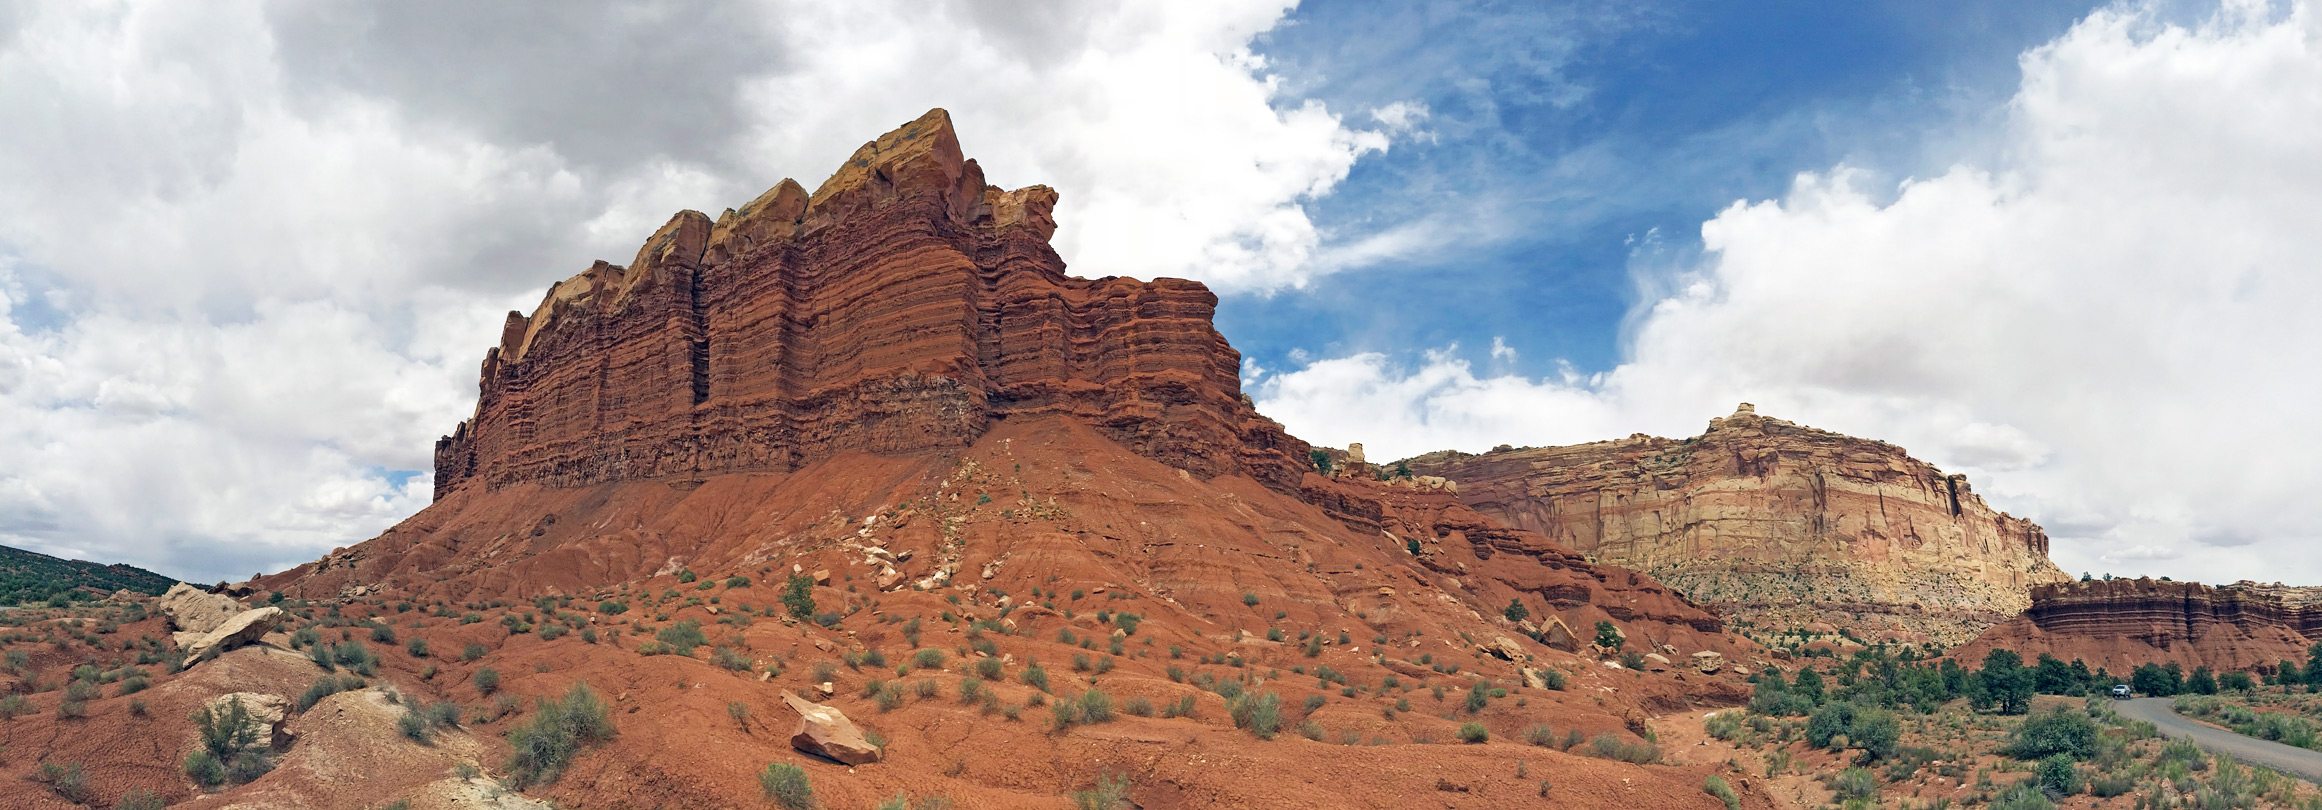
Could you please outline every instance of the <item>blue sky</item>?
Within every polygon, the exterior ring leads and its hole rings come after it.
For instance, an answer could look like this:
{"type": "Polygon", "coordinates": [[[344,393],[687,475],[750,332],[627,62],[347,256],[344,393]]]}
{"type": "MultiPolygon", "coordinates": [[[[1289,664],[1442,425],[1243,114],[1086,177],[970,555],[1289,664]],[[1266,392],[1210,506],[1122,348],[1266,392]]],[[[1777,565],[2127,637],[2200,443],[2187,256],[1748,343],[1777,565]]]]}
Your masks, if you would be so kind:
{"type": "Polygon", "coordinates": [[[1473,236],[1323,278],[1294,293],[1233,295],[1220,306],[1219,326],[1245,354],[1269,367],[1287,366],[1293,348],[1320,355],[1379,350],[1403,356],[1454,343],[1478,363],[1489,363],[1494,337],[1519,352],[1502,370],[1535,375],[1556,374],[1561,359],[1584,374],[1609,370],[1619,359],[1622,320],[1640,298],[1630,263],[1650,234],[1659,251],[1697,251],[1699,225],[1734,200],[1778,198],[1797,174],[1845,162],[1897,177],[1925,173],[1958,156],[1960,119],[1985,117],[2017,89],[2019,54],[2060,34],[2094,6],[2086,2],[1647,3],[1612,14],[1559,8],[1557,3],[1309,3],[1258,44],[1293,91],[1343,110],[1363,110],[1414,99],[1426,105],[1431,139],[1405,142],[1357,164],[1344,183],[1311,206],[1318,224],[1344,239],[1436,215],[1473,236]]]}
{"type": "Polygon", "coordinates": [[[865,139],[943,106],[993,183],[1059,189],[1057,248],[1077,275],[1198,278],[1221,294],[1218,326],[1246,356],[1245,387],[1265,413],[1318,444],[1364,443],[1374,457],[1696,432],[1743,400],[1776,418],[1897,443],[2048,529],[2066,569],[2322,582],[2322,506],[2307,496],[2322,480],[2322,323],[2305,310],[2322,292],[2314,240],[2322,218],[2322,0],[2157,0],[2104,5],[2019,2],[1505,4],[1121,0],[580,0],[550,5],[129,0],[104,6],[58,0],[0,5],[0,110],[25,111],[0,130],[0,543],[212,580],[280,569],[375,535],[429,503],[432,443],[473,410],[476,365],[506,314],[596,259],[622,262],[675,210],[722,211],[791,176],[813,186],[865,139]]]}

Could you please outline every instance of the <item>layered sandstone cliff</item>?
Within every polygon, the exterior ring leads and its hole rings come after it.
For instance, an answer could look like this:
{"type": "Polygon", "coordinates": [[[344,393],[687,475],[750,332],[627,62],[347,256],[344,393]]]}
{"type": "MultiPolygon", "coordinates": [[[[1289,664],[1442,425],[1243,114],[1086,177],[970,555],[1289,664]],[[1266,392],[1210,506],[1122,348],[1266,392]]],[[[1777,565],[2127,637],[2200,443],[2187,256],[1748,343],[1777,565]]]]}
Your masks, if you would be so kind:
{"type": "Polygon", "coordinates": [[[1043,185],[1008,191],[986,184],[977,162],[964,158],[948,116],[940,108],[866,145],[811,195],[791,179],[714,220],[696,211],[681,211],[649,239],[627,267],[601,263],[552,287],[533,314],[509,313],[500,343],[485,354],[476,413],[435,447],[436,497],[470,485],[496,489],[519,483],[570,486],[634,479],[682,479],[733,471],[788,471],[842,449],[888,452],[966,446],[997,420],[1051,412],[1075,416],[1137,452],[1200,475],[1243,474],[1294,491],[1307,448],[1257,413],[1239,391],[1239,356],[1210,324],[1217,298],[1196,281],[1070,278],[1049,243],[1057,194],[1043,185]]]}
{"type": "Polygon", "coordinates": [[[2057,583],[2032,588],[2030,606],[2017,618],[1993,628],[1953,653],[1964,660],[1978,660],[1990,649],[2010,649],[2029,659],[2043,653],[2124,674],[2141,663],[2179,662],[2186,670],[2205,665],[2216,671],[2270,669],[2283,659],[2303,663],[2313,642],[2322,641],[2322,588],[2267,585],[2247,581],[2211,588],[2198,583],[2141,579],[2057,583]]]}
{"type": "Polygon", "coordinates": [[[1479,456],[1447,451],[1407,460],[1412,472],[1449,479],[1465,503],[1512,526],[1535,530],[1600,562],[1643,570],[1732,616],[1778,626],[1825,623],[1858,632],[1957,643],[2027,607],[2030,587],[2069,579],[2047,558],[2047,538],[2037,525],[1991,509],[1959,475],[1948,475],[1889,444],[1844,436],[1758,415],[1746,404],[1729,417],[1712,420],[1705,434],[1682,440],[1643,436],[1567,447],[1500,449],[1479,456]]]}

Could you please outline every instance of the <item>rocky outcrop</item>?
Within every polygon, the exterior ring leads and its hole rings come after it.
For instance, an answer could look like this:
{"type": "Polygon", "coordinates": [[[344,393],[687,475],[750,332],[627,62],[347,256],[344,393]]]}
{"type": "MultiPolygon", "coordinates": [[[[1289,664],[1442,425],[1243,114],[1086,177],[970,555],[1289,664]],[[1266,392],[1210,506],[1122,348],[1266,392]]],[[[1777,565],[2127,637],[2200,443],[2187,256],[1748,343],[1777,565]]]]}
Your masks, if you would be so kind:
{"type": "Polygon", "coordinates": [[[2297,588],[2244,581],[2224,586],[2139,578],[2053,584],[2032,588],[2030,606],[2017,618],[1993,628],[1952,653],[1963,661],[1979,661],[1990,649],[2009,649],[2030,660],[2043,653],[2123,674],[2143,663],[2178,662],[2186,671],[2201,665],[2217,670],[2271,670],[2281,659],[2303,663],[2313,642],[2322,641],[2322,588],[2297,588]]]}
{"type": "Polygon", "coordinates": [[[279,608],[268,606],[242,612],[213,629],[179,645],[189,659],[198,659],[212,651],[222,651],[257,642],[267,634],[279,628],[289,614],[279,608]]]}
{"type": "Polygon", "coordinates": [[[1306,447],[1259,414],[1239,391],[1239,356],[1210,324],[1216,296],[1192,280],[1070,279],[1049,243],[1057,194],[1043,185],[1008,191],[986,184],[978,163],[964,158],[947,112],[936,110],[862,147],[811,195],[791,179],[717,218],[682,211],[651,236],[626,267],[602,262],[553,286],[532,314],[509,313],[499,344],[485,353],[476,414],[436,444],[436,497],[467,486],[494,489],[525,483],[564,487],[637,479],[693,479],[725,472],[786,472],[845,449],[889,453],[966,446],[998,420],[1051,413],[1070,414],[1141,454],[1202,476],[1245,474],[1288,492],[1306,466],[1306,447]]]}
{"type": "Polygon", "coordinates": [[[172,586],[156,600],[154,609],[167,617],[178,645],[182,648],[201,638],[244,611],[243,606],[226,596],[208,593],[184,582],[172,586]]]}
{"type": "Polygon", "coordinates": [[[1406,460],[1413,473],[1450,478],[1464,503],[1513,526],[1539,532],[1599,562],[1639,569],[1736,618],[1784,627],[1823,621],[1861,633],[1956,643],[2028,606],[2028,588],[2069,578],[2047,558],[2048,539],[2036,524],[1991,509],[1960,475],[1947,475],[1890,444],[1850,437],[1757,415],[1746,403],[1731,416],[1712,420],[1705,434],[1682,440],[1643,436],[1567,447],[1501,448],[1479,456],[1447,451],[1406,460]]]}

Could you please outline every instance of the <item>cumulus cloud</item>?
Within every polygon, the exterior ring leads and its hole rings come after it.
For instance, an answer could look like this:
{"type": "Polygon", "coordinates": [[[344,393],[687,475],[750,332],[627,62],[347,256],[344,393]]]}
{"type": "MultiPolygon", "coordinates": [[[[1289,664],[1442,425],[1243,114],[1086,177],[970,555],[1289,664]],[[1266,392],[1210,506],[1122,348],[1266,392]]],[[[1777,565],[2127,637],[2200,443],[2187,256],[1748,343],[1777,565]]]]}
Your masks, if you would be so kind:
{"type": "Polygon", "coordinates": [[[603,258],[625,262],[642,238],[679,207],[714,211],[746,200],[787,174],[813,186],[861,142],[938,105],[953,110],[965,145],[998,184],[1059,187],[1059,247],[1080,274],[1197,277],[1230,291],[1290,288],[1334,266],[1304,206],[1425,117],[1409,108],[1355,122],[1289,94],[1249,46],[1288,12],[1285,0],[1246,2],[566,3],[543,7],[240,0],[195,6],[162,2],[13,4],[0,14],[0,104],[14,113],[0,133],[0,543],[216,580],[282,567],[371,535],[427,502],[430,443],[472,408],[475,367],[506,309],[528,309],[546,285],[603,258]]]}
{"type": "Polygon", "coordinates": [[[2308,311],[2322,296],[2315,235],[2322,227],[2322,66],[2322,16],[2310,3],[2283,10],[2236,1],[2198,24],[2172,24],[2137,6],[2101,10],[2022,58],[2023,82],[2002,116],[2001,156],[1881,188],[1850,166],[1802,174],[1782,200],[1737,202],[1701,226],[1702,256],[1671,271],[1643,267],[1640,289],[1656,291],[1633,316],[1622,364],[1588,379],[1480,375],[1448,350],[1402,365],[1375,353],[1322,360],[1271,375],[1256,388],[1260,406],[1312,441],[1363,441],[1380,458],[1454,446],[1474,451],[1499,443],[1562,444],[1641,432],[1688,436],[1741,400],[1772,416],[1900,443],[1932,462],[1969,473],[1996,504],[2043,521],[2057,537],[2056,557],[2067,569],[2322,582],[2322,559],[2304,551],[2322,536],[2322,511],[2306,493],[2322,476],[2322,424],[2311,416],[2322,386],[2322,322],[2308,311]]]}

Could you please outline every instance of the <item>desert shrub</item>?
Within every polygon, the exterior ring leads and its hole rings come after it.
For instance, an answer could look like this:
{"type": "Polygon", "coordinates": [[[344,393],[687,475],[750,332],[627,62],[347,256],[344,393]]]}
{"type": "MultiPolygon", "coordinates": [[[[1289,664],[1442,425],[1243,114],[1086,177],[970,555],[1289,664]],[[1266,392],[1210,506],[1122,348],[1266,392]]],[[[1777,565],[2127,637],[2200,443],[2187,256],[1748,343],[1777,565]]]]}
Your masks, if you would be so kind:
{"type": "Polygon", "coordinates": [[[923,679],[914,684],[914,693],[918,698],[923,700],[935,697],[939,692],[939,685],[933,679],[923,679]]]}
{"type": "Polygon", "coordinates": [[[1764,715],[1780,717],[1789,717],[1806,715],[1814,711],[1815,705],[1811,698],[1793,692],[1760,690],[1753,695],[1749,705],[1750,711],[1764,715]]]}
{"type": "Polygon", "coordinates": [[[1737,712],[1721,712],[1705,720],[1705,730],[1710,736],[1720,740],[1732,741],[1741,736],[1744,726],[1742,719],[1737,712]]]}
{"type": "Polygon", "coordinates": [[[625,602],[614,600],[606,600],[599,603],[597,609],[599,613],[610,615],[618,615],[626,612],[629,608],[625,602]]]}
{"type": "Polygon", "coordinates": [[[384,624],[372,624],[370,631],[372,640],[377,643],[388,644],[396,643],[397,637],[391,626],[384,624]]]}
{"type": "Polygon", "coordinates": [[[407,654],[416,659],[424,659],[428,657],[430,650],[429,644],[425,638],[413,637],[406,644],[407,654]]]}
{"type": "Polygon", "coordinates": [[[81,679],[70,682],[64,691],[64,699],[70,701],[83,702],[100,697],[100,691],[96,681],[87,679],[81,679]]]}
{"type": "Polygon", "coordinates": [[[2099,775],[2089,780],[2089,790],[2092,795],[2106,799],[2124,795],[2134,790],[2137,781],[2132,777],[2125,775],[2099,775]]]}
{"type": "Polygon", "coordinates": [[[1525,743],[1535,746],[1547,748],[1556,748],[1557,738],[1551,727],[1544,725],[1534,725],[1527,727],[1520,732],[1520,737],[1525,743]]]}
{"type": "MultiPolygon", "coordinates": [[[[266,730],[236,697],[221,706],[206,706],[192,714],[202,752],[210,755],[211,764],[219,766],[219,779],[239,783],[253,780],[272,769],[269,746],[259,741],[266,730]]],[[[195,775],[194,763],[189,759],[188,774],[195,775]]]]}
{"type": "Polygon", "coordinates": [[[2037,781],[2042,787],[2062,795],[2078,794],[2083,789],[2083,782],[2074,758],[2068,754],[2057,753],[2040,760],[2036,770],[2037,781]]]}
{"type": "Polygon", "coordinates": [[[1478,744],[1488,741],[1489,737],[1488,729],[1480,722],[1469,721],[1461,725],[1457,732],[1458,738],[1467,744],[1478,744]]]}
{"type": "Polygon", "coordinates": [[[945,660],[945,655],[941,650],[928,648],[919,650],[913,655],[912,663],[915,668],[922,669],[933,669],[940,668],[945,660]]]}
{"type": "Polygon", "coordinates": [[[1085,791],[1075,791],[1070,794],[1077,810],[1128,810],[1136,805],[1129,799],[1131,783],[1126,774],[1099,775],[1094,786],[1085,791]]]}
{"type": "Polygon", "coordinates": [[[744,672],[750,671],[753,667],[751,660],[733,648],[725,646],[718,646],[715,651],[712,658],[714,664],[729,671],[744,672]]]}
{"type": "Polygon", "coordinates": [[[724,583],[729,589],[750,587],[751,581],[747,576],[738,576],[729,577],[724,583]]]}
{"type": "Polygon", "coordinates": [[[1478,680],[1472,684],[1463,704],[1470,714],[1479,712],[1487,706],[1489,695],[1489,686],[1484,681],[1478,680]]]}
{"type": "Polygon", "coordinates": [[[814,806],[813,791],[804,770],[797,765],[785,763],[772,763],[757,775],[764,797],[785,810],[809,810],[814,806]]]}
{"type": "Polygon", "coordinates": [[[1843,800],[1872,798],[1876,794],[1878,783],[1874,774],[1865,768],[1849,767],[1825,779],[1825,783],[1836,794],[1836,798],[1843,800]]]}
{"type": "Polygon", "coordinates": [[[463,663],[472,662],[480,659],[486,655],[487,650],[481,643],[469,643],[463,648],[460,659],[463,663]]]}
{"type": "Polygon", "coordinates": [[[20,716],[32,713],[34,710],[28,699],[21,695],[12,694],[0,697],[0,720],[12,720],[20,716]]]}
{"type": "MultiPolygon", "coordinates": [[[[1589,750],[1585,753],[1590,756],[1638,764],[1651,763],[1659,758],[1658,748],[1647,742],[1630,743],[1613,733],[1604,733],[1589,741],[1589,750]]],[[[1572,738],[1580,734],[1579,729],[1574,729],[1567,740],[1576,746],[1578,741],[1572,738]]]]}
{"type": "Polygon", "coordinates": [[[1047,672],[1034,660],[1021,672],[1019,677],[1024,683],[1044,692],[1050,691],[1050,684],[1047,672]]]}
{"type": "Polygon", "coordinates": [[[989,681],[1000,681],[1003,676],[1003,664],[998,658],[984,658],[976,661],[972,668],[976,677],[989,681]]]}
{"type": "Polygon", "coordinates": [[[127,792],[114,806],[114,810],[163,810],[165,805],[163,799],[152,791],[141,789],[137,789],[127,792]]]}
{"type": "Polygon", "coordinates": [[[1081,723],[1093,724],[1109,722],[1114,719],[1113,702],[1107,694],[1097,689],[1092,689],[1082,695],[1077,703],[1081,723]]]}
{"type": "Polygon", "coordinates": [[[708,644],[708,639],[701,629],[699,620],[694,619],[684,619],[657,632],[655,639],[675,650],[675,654],[691,656],[696,648],[708,644]]]}
{"type": "Polygon", "coordinates": [[[1186,695],[1168,704],[1163,707],[1161,717],[1168,718],[1191,717],[1195,714],[1197,703],[1195,696],[1191,695],[1186,695]]]}
{"type": "Polygon", "coordinates": [[[1282,722],[1279,696],[1271,692],[1257,693],[1239,693],[1228,700],[1228,710],[1236,727],[1246,730],[1262,740],[1271,740],[1279,731],[1282,722]]]}
{"type": "Polygon", "coordinates": [[[33,772],[31,779],[46,786],[49,791],[59,797],[74,803],[87,803],[93,799],[92,790],[87,786],[85,771],[79,763],[67,763],[43,762],[33,772]]]}
{"type": "Polygon", "coordinates": [[[2059,707],[2053,711],[2028,717],[2015,730],[2007,746],[2007,753],[2019,759],[2036,760],[2062,754],[2076,760],[2093,756],[2097,748],[2098,729],[2095,722],[2084,713],[2059,707]]]}
{"type": "Polygon", "coordinates": [[[2027,780],[2018,783],[1994,799],[1989,806],[1993,810],[2054,810],[2055,806],[2032,780],[2027,780]]]}
{"type": "Polygon", "coordinates": [[[489,667],[478,668],[472,677],[474,685],[481,695],[488,696],[495,694],[499,689],[501,681],[501,675],[496,669],[489,667]]]}
{"type": "Polygon", "coordinates": [[[1738,795],[1730,785],[1719,776],[1711,775],[1706,778],[1703,787],[1704,792],[1718,799],[1725,804],[1728,810],[1741,810],[1741,801],[1738,795]]]}
{"type": "Polygon", "coordinates": [[[298,704],[301,712],[311,708],[322,699],[336,693],[364,688],[364,681],[352,676],[325,675],[316,679],[301,696],[298,704]]]}
{"type": "Polygon", "coordinates": [[[553,782],[582,746],[611,740],[617,734],[604,703],[585,683],[576,683],[562,699],[540,699],[530,720],[510,730],[507,739],[513,751],[507,766],[512,780],[519,788],[553,782]]]}
{"type": "Polygon", "coordinates": [[[188,755],[184,763],[184,770],[188,777],[204,787],[215,787],[224,783],[227,775],[224,766],[215,755],[204,749],[197,749],[188,755]]]}
{"type": "Polygon", "coordinates": [[[1140,696],[1130,698],[1125,702],[1124,711],[1132,716],[1143,717],[1150,717],[1154,715],[1155,710],[1152,702],[1148,699],[1140,696]]]}
{"type": "Polygon", "coordinates": [[[903,692],[901,688],[893,684],[880,684],[872,696],[881,712],[890,712],[901,705],[903,697],[903,692]]]}
{"type": "Polygon", "coordinates": [[[397,718],[397,730],[406,737],[416,742],[424,744],[429,741],[429,726],[425,718],[417,712],[407,712],[397,718]]]}

